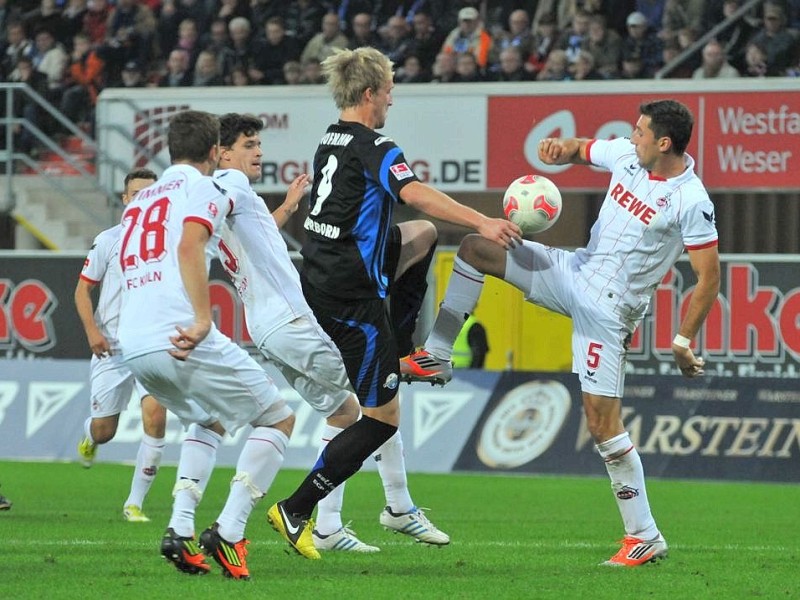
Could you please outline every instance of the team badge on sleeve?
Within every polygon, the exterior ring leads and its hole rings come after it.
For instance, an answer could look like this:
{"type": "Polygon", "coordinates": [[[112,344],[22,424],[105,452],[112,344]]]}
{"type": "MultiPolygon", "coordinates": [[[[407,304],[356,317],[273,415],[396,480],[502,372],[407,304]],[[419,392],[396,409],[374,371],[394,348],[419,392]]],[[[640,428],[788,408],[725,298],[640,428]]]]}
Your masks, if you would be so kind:
{"type": "Polygon", "coordinates": [[[391,166],[390,169],[393,174],[397,180],[402,180],[413,176],[413,172],[407,164],[404,162],[397,164],[391,166]]]}
{"type": "Polygon", "coordinates": [[[208,214],[213,218],[217,216],[218,212],[218,208],[216,204],[212,202],[211,201],[208,205],[208,214]]]}

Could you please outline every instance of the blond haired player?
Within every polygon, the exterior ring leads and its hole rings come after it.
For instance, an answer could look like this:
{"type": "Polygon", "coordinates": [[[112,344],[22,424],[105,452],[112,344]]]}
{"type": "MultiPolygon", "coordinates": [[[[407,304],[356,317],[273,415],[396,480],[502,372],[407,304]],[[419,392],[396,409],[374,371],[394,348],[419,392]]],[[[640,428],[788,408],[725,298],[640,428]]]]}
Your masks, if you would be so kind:
{"type": "Polygon", "coordinates": [[[587,424],[608,472],[625,531],[621,549],[603,565],[636,566],[667,556],[667,544],[650,511],[641,460],[622,423],[621,412],[627,345],[646,312],[653,292],[685,248],[697,279],[687,311],[673,340],[673,356],[684,377],[702,376],[704,360],[694,355],[690,346],[718,295],[720,272],[713,204],[694,170],[694,160],[685,151],[691,137],[693,118],[688,108],[672,99],[643,103],[631,137],[609,141],[572,138],[541,140],[538,149],[539,159],[548,164],[593,164],[612,172],[610,185],[587,246],[572,253],[529,241],[507,252],[502,246],[476,236],[467,236],[460,246],[444,301],[424,348],[400,361],[405,380],[417,381],[449,380],[452,346],[465,318],[473,310],[482,289],[485,274],[504,279],[522,291],[530,302],[573,318],[573,371],[579,375],[587,424]]]}
{"type": "MultiPolygon", "coordinates": [[[[146,522],[150,520],[142,510],[143,503],[157,472],[163,453],[166,422],[166,410],[134,380],[133,375],[122,360],[117,339],[117,331],[121,296],[119,259],[119,235],[122,225],[117,225],[100,233],[95,239],[85,260],[74,295],[75,304],[93,354],[90,369],[90,405],[91,415],[84,424],[85,435],[78,445],[78,452],[84,467],[90,468],[96,456],[98,446],[112,440],[117,432],[120,413],[126,408],[134,391],[140,399],[144,434],[137,455],[130,493],[123,506],[123,517],[130,522],[146,522]],[[93,311],[92,290],[102,283],[96,310],[93,311]]],[[[157,175],[149,169],[136,169],[126,175],[121,200],[126,207],[138,191],[156,181],[157,175]]]]}

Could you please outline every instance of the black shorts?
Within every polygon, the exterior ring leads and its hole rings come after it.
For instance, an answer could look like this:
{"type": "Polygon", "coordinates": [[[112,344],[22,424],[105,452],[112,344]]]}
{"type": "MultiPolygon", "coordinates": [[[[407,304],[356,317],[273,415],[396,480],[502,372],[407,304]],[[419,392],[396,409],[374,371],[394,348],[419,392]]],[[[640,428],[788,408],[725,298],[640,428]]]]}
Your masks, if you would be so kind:
{"type": "Polygon", "coordinates": [[[356,300],[346,303],[321,297],[303,279],[303,289],[307,300],[320,324],[337,346],[343,358],[349,379],[355,390],[361,405],[365,407],[380,407],[392,400],[398,393],[399,377],[398,352],[383,299],[356,300]]]}

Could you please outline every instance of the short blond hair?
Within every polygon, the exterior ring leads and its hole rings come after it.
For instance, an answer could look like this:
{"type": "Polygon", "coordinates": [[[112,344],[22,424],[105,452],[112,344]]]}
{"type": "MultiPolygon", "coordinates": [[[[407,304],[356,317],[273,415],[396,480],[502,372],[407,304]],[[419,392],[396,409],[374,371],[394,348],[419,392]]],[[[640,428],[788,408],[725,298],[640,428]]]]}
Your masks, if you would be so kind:
{"type": "Polygon", "coordinates": [[[377,49],[370,47],[361,47],[353,50],[340,50],[322,62],[322,70],[336,105],[340,110],[357,106],[361,104],[364,92],[368,89],[376,91],[393,79],[393,62],[377,49]]]}

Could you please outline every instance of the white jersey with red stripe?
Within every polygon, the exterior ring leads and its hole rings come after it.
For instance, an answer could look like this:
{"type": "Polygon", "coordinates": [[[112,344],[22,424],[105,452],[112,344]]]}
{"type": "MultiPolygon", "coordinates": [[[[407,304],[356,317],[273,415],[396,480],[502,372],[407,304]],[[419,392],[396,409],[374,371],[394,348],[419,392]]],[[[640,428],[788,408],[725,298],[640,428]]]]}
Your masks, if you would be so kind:
{"type": "MultiPolygon", "coordinates": [[[[205,226],[211,235],[206,247],[206,269],[215,255],[222,223],[233,208],[233,199],[211,178],[203,175],[194,167],[187,165],[173,165],[167,169],[158,181],[139,192],[123,213],[120,252],[122,300],[119,327],[119,342],[126,359],[156,351],[173,348],[169,338],[176,334],[176,325],[186,327],[194,322],[194,311],[183,284],[179,267],[177,249],[182,235],[184,223],[195,222],[205,226]]],[[[207,345],[230,341],[212,325],[212,330],[202,344],[207,345]]]]}
{"type": "Polygon", "coordinates": [[[214,179],[235,198],[235,208],[221,230],[222,240],[219,246],[219,259],[231,278],[245,306],[246,323],[252,340],[260,347],[270,334],[283,325],[312,312],[303,294],[298,273],[292,262],[285,242],[274,219],[261,198],[253,191],[245,174],[235,169],[215,171],[214,179]]]}
{"type": "Polygon", "coordinates": [[[121,271],[118,258],[122,225],[117,225],[102,232],[96,236],[84,262],[79,278],[93,285],[101,285],[100,292],[94,315],[95,321],[100,331],[108,342],[113,353],[119,349],[118,334],[118,328],[121,288],[121,271]]]}
{"type": "Polygon", "coordinates": [[[593,140],[588,143],[586,152],[589,162],[611,171],[611,182],[586,248],[575,251],[574,264],[578,280],[576,284],[590,300],[609,305],[626,318],[639,319],[645,314],[652,294],[684,249],[699,249],[716,245],[718,239],[714,216],[714,207],[701,181],[694,172],[695,161],[689,155],[685,155],[686,168],[679,176],[668,179],[656,177],[640,166],[633,145],[626,137],[609,141],[593,140]]]}

